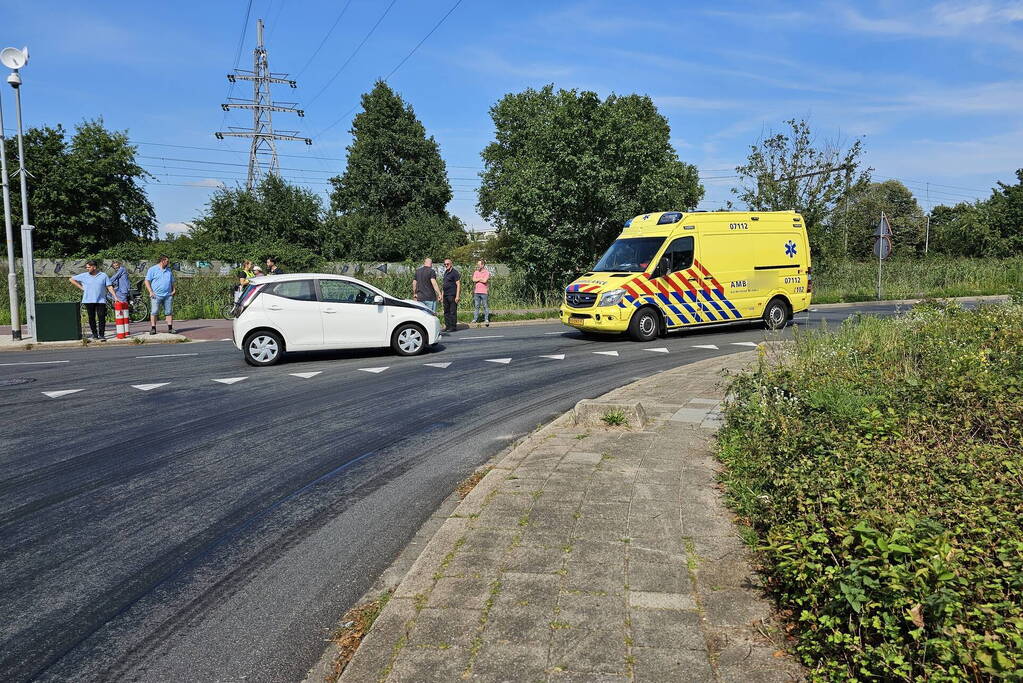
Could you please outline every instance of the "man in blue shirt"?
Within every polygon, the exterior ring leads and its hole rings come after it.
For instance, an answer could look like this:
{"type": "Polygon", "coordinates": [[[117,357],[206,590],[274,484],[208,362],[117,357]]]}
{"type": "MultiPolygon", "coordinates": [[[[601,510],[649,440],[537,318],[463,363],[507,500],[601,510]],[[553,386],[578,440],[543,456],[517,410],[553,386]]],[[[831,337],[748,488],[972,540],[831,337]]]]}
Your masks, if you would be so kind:
{"type": "Polygon", "coordinates": [[[86,306],[91,333],[94,340],[105,341],[106,305],[106,292],[114,296],[114,291],[106,274],[98,270],[96,261],[90,259],[86,264],[87,272],[73,276],[68,280],[83,292],[82,303],[86,306]]]}
{"type": "Polygon", "coordinates": [[[176,291],[174,275],[169,263],[169,257],[161,255],[157,264],[149,268],[144,281],[150,296],[151,310],[151,335],[156,335],[156,322],[160,306],[163,307],[166,322],[168,326],[168,333],[174,334],[172,311],[173,296],[176,291]]]}
{"type": "Polygon", "coordinates": [[[128,273],[121,260],[117,259],[112,261],[112,267],[114,274],[110,279],[110,285],[114,288],[115,300],[123,303],[128,301],[130,286],[128,273]]]}

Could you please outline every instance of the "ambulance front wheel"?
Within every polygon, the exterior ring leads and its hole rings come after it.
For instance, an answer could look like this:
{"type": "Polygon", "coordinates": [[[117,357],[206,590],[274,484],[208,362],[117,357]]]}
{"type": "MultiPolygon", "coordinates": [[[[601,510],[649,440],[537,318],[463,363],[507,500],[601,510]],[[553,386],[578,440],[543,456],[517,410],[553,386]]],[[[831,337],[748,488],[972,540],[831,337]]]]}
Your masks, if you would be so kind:
{"type": "Polygon", "coordinates": [[[636,312],[631,319],[628,332],[630,337],[635,341],[644,342],[653,340],[657,337],[659,326],[659,321],[657,315],[649,308],[643,308],[636,312]]]}
{"type": "Polygon", "coordinates": [[[788,321],[790,316],[788,306],[782,298],[778,297],[770,301],[764,311],[763,316],[765,327],[770,330],[778,330],[783,328],[788,321]]]}

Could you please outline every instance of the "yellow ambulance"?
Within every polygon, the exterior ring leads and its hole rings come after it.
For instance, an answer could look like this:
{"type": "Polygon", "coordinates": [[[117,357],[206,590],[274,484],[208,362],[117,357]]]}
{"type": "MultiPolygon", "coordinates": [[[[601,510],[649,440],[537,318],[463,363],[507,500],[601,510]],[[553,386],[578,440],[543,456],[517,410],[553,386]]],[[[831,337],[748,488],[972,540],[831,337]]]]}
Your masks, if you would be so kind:
{"type": "Polygon", "coordinates": [[[762,320],[769,329],[782,328],[792,317],[810,306],[812,289],[809,245],[803,218],[793,211],[757,212],[672,212],[647,213],[625,222],[625,229],[594,267],[567,287],[560,315],[563,323],[590,333],[627,333],[636,341],[648,341],[663,333],[692,326],[762,320]]]}

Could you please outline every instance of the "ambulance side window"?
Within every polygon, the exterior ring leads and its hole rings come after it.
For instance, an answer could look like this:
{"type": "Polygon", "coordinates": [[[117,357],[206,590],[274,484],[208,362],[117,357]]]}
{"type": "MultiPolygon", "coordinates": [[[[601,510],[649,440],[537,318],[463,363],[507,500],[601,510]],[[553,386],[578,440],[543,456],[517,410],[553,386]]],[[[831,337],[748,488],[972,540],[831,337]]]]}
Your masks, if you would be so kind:
{"type": "Polygon", "coordinates": [[[661,259],[668,259],[668,273],[678,272],[690,268],[693,262],[694,248],[694,236],[686,236],[675,239],[669,246],[661,259]]]}

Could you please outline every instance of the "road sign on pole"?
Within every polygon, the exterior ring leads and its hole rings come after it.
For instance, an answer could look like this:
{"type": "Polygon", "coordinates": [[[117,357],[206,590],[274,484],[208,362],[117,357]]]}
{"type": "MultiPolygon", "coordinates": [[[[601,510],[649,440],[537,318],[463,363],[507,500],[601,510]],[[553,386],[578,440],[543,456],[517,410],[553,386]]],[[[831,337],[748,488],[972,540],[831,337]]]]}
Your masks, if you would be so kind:
{"type": "Polygon", "coordinates": [[[880,221],[874,233],[875,239],[873,251],[878,260],[877,300],[881,300],[882,294],[882,261],[890,255],[892,251],[892,230],[886,214],[882,211],[880,221]]]}

